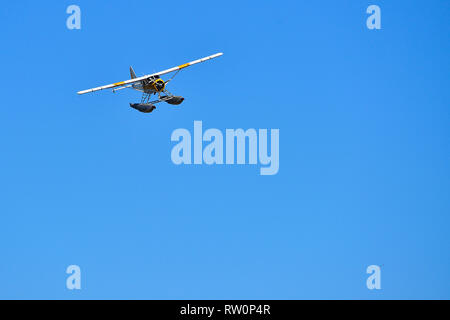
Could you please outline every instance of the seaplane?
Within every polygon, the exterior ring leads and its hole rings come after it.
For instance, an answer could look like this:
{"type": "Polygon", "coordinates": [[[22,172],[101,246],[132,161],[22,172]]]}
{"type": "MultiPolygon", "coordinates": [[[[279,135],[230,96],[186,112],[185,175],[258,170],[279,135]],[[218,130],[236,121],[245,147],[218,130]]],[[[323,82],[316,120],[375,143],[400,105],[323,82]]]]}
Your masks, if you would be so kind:
{"type": "Polygon", "coordinates": [[[173,80],[180,71],[190,66],[216,58],[223,55],[223,53],[216,53],[216,54],[183,64],[166,70],[151,74],[138,77],[132,67],[130,67],[130,73],[131,79],[103,86],[77,92],[80,95],[94,92],[102,90],[112,89],[113,92],[129,88],[139,91],[143,93],[140,103],[130,103],[130,107],[144,113],[150,113],[156,109],[155,103],[165,102],[172,105],[180,105],[184,100],[184,98],[180,96],[176,96],[169,92],[166,87],[169,82],[173,80]],[[172,76],[166,80],[162,80],[161,75],[172,74],[172,76]],[[157,95],[157,99],[152,96],[157,95]]]}

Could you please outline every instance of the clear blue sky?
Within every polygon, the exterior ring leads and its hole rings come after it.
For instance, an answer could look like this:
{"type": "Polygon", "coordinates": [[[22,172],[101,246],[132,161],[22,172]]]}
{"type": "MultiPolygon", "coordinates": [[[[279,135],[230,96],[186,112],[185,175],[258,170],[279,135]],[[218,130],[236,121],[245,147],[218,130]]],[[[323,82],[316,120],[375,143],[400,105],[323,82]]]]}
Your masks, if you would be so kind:
{"type": "Polygon", "coordinates": [[[449,1],[333,1],[77,1],[10,1],[2,3],[0,14],[1,54],[0,181],[0,298],[79,299],[107,298],[128,299],[333,299],[450,298],[450,127],[449,1]],[[256,166],[175,166],[170,159],[172,130],[179,128],[192,129],[194,120],[202,120],[205,128],[280,128],[280,170],[277,176],[261,176],[256,166]],[[127,79],[130,64],[140,76],[221,51],[226,55],[180,73],[169,88],[187,99],[180,107],[164,105],[148,116],[129,108],[128,103],[141,99],[134,91],[77,96],[76,91],[127,79]],[[73,263],[82,268],[82,291],[74,292],[65,289],[66,268],[73,263]],[[366,267],[373,264],[382,266],[382,291],[369,291],[366,287],[366,267]],[[372,32],[366,28],[366,9],[372,3],[382,7],[382,30],[372,32]],[[75,3],[82,9],[82,30],[73,31],[66,29],[66,8],[75,3]]]}

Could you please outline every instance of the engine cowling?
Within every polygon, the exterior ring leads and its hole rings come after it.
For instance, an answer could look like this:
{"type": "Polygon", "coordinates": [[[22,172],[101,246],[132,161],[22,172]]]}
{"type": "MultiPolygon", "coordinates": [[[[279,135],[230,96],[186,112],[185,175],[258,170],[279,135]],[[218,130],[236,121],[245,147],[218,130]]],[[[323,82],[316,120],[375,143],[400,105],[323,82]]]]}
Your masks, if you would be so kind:
{"type": "Polygon", "coordinates": [[[162,92],[165,88],[165,84],[164,80],[160,79],[158,79],[154,81],[152,85],[153,85],[154,90],[157,92],[162,92]]]}

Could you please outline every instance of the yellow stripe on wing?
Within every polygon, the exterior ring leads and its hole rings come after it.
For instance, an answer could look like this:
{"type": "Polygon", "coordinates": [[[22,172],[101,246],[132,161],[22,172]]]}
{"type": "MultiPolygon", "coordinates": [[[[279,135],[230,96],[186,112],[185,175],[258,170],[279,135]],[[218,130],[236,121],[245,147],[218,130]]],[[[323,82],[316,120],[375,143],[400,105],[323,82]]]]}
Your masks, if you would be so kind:
{"type": "Polygon", "coordinates": [[[187,67],[191,64],[188,63],[181,65],[177,68],[182,69],[187,67]]]}

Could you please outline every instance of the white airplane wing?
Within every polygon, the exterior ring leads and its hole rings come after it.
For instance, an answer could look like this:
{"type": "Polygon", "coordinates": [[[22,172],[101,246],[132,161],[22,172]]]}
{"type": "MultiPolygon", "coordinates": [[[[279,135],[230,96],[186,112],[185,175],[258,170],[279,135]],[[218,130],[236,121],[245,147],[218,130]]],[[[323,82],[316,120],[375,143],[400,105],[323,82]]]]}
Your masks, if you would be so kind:
{"type": "Polygon", "coordinates": [[[166,74],[183,69],[189,66],[203,62],[223,55],[223,53],[218,53],[213,55],[200,59],[184,64],[159,72],[128,80],[112,84],[94,88],[86,90],[80,91],[77,93],[80,95],[97,91],[113,88],[124,86],[144,80],[154,76],[158,76],[166,74]]]}

